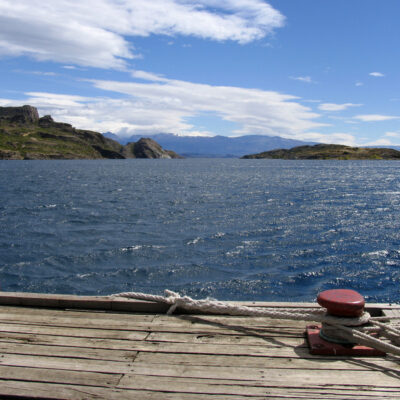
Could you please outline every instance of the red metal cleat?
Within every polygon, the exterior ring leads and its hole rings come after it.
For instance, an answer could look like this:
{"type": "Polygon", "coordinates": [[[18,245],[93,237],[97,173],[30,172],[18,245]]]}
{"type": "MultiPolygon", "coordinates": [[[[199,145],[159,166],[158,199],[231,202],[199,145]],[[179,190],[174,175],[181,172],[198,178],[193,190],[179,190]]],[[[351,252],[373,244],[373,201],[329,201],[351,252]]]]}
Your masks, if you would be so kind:
{"type": "MultiPolygon", "coordinates": [[[[384,352],[365,346],[358,345],[354,343],[348,342],[336,334],[334,326],[324,325],[322,326],[307,326],[307,337],[310,348],[310,353],[317,355],[331,355],[362,356],[385,356],[384,352]]],[[[335,289],[322,292],[318,295],[317,300],[319,304],[327,309],[327,314],[340,317],[349,318],[359,317],[364,312],[365,301],[362,295],[353,290],[345,289],[335,289]]]]}

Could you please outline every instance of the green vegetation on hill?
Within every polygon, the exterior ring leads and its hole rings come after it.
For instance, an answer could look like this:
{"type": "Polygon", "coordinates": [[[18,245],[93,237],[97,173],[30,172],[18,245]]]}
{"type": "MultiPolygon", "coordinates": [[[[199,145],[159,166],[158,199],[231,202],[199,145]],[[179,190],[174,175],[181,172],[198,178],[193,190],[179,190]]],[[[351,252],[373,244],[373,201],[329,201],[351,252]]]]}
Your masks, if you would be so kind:
{"type": "Polygon", "coordinates": [[[150,139],[141,139],[137,143],[124,146],[113,140],[106,138],[98,132],[76,129],[69,124],[56,122],[49,116],[39,117],[36,108],[29,106],[21,107],[0,107],[0,159],[12,159],[16,160],[29,159],[100,159],[104,158],[111,159],[136,158],[178,158],[179,156],[172,152],[164,151],[157,143],[150,139]]]}
{"type": "Polygon", "coordinates": [[[46,119],[44,125],[42,119],[39,119],[38,123],[20,124],[22,123],[11,123],[4,120],[0,120],[0,158],[17,159],[79,159],[124,158],[118,154],[122,149],[121,145],[103,137],[100,133],[78,130],[67,124],[51,123],[46,119]]]}
{"type": "Polygon", "coordinates": [[[328,159],[347,160],[400,160],[400,151],[388,148],[376,148],[352,147],[343,145],[327,144],[319,144],[312,146],[300,146],[289,149],[281,149],[269,151],[251,155],[247,155],[241,158],[248,159],[263,159],[261,158],[274,159],[307,160],[315,159],[330,160],[328,159]]]}

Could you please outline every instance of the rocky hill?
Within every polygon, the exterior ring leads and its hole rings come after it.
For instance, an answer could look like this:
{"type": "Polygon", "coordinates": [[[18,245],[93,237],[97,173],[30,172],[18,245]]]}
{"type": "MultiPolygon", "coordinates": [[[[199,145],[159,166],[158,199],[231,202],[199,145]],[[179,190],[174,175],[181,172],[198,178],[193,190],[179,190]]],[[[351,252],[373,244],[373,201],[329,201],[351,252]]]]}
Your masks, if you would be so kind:
{"type": "Polygon", "coordinates": [[[150,138],[140,138],[137,142],[133,142],[129,143],[123,147],[122,154],[127,158],[184,158],[177,154],[173,151],[168,150],[164,150],[157,142],[150,138]]]}
{"type": "Polygon", "coordinates": [[[173,152],[163,150],[160,145],[151,139],[142,138],[137,143],[130,143],[124,146],[113,140],[105,137],[100,133],[92,131],[76,129],[71,124],[56,122],[48,115],[40,118],[37,109],[28,105],[20,107],[0,107],[0,159],[28,160],[33,159],[113,159],[136,158],[182,158],[173,152]]]}
{"type": "Polygon", "coordinates": [[[376,148],[352,147],[343,145],[327,144],[319,144],[312,146],[300,146],[289,149],[283,149],[268,151],[251,155],[247,155],[241,158],[250,159],[260,159],[264,158],[271,159],[283,159],[300,160],[321,159],[326,160],[330,159],[349,160],[374,160],[378,159],[391,160],[400,160],[400,151],[388,148],[376,148]]]}

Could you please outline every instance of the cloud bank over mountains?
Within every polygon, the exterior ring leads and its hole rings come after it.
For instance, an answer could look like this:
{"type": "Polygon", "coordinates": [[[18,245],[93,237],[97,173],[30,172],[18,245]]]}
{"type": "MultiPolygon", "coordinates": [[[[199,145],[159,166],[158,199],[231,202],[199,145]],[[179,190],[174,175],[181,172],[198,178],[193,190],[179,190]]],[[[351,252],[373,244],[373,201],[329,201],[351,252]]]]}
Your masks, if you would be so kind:
{"type": "MultiPolygon", "coordinates": [[[[331,143],[341,143],[351,145],[357,144],[355,136],[346,132],[321,133],[318,129],[330,126],[320,121],[321,115],[301,103],[301,99],[295,96],[272,91],[226,86],[216,86],[171,79],[147,71],[132,71],[131,76],[139,81],[123,81],[92,79],[86,82],[110,95],[99,97],[91,97],[44,92],[26,92],[24,103],[37,106],[41,114],[51,114],[56,120],[69,122],[80,128],[96,130],[102,132],[110,131],[122,137],[126,137],[136,134],[144,136],[164,132],[193,136],[213,136],[220,133],[201,129],[190,120],[203,115],[210,115],[233,124],[236,128],[232,129],[230,136],[238,136],[252,134],[279,136],[290,139],[331,143]]],[[[358,107],[362,104],[345,103],[343,104],[323,103],[318,106],[319,110],[335,112],[352,107],[358,107]]],[[[393,116],[369,114],[354,116],[352,121],[377,122],[398,118],[393,116]]],[[[20,105],[21,101],[0,99],[0,106],[20,105]]]]}
{"type": "MultiPolygon", "coordinates": [[[[123,98],[119,99],[104,97],[100,98],[55,94],[40,92],[27,92],[25,102],[37,105],[42,113],[48,113],[60,120],[68,121],[82,128],[88,128],[117,133],[122,136],[129,136],[133,134],[152,134],[162,132],[172,132],[180,134],[210,136],[216,133],[198,130],[188,120],[203,113],[210,113],[238,127],[233,132],[235,136],[250,134],[259,134],[280,135],[287,138],[307,137],[305,131],[323,126],[314,120],[319,116],[309,108],[298,103],[296,97],[271,91],[222,86],[214,86],[164,78],[151,73],[141,72],[132,74],[146,80],[146,82],[92,80],[90,83],[100,90],[121,94],[123,98]]],[[[0,104],[6,105],[7,101],[3,100],[0,104]]],[[[310,139],[316,139],[314,133],[310,139]]]]}

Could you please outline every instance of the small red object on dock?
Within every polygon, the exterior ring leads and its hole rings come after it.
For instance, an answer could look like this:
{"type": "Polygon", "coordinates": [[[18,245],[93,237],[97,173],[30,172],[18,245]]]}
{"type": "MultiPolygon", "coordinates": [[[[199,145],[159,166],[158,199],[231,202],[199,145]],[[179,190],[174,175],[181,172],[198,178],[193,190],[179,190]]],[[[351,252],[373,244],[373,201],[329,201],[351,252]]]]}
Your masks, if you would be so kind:
{"type": "Polygon", "coordinates": [[[317,301],[321,306],[327,308],[328,314],[343,317],[356,317],[360,316],[363,312],[365,304],[365,301],[362,295],[355,291],[350,289],[334,289],[321,292],[317,297],[317,301]]]}
{"type": "MultiPolygon", "coordinates": [[[[344,341],[332,334],[336,332],[327,329],[329,333],[323,331],[324,323],[322,328],[319,326],[307,326],[307,337],[310,348],[310,353],[316,355],[336,355],[359,356],[383,356],[385,353],[376,349],[344,341]]],[[[356,318],[362,315],[364,311],[365,300],[361,294],[353,290],[347,289],[334,289],[321,292],[317,298],[319,304],[327,309],[327,315],[329,315],[346,318],[356,318]]],[[[329,328],[326,324],[324,328],[329,328]]]]}

